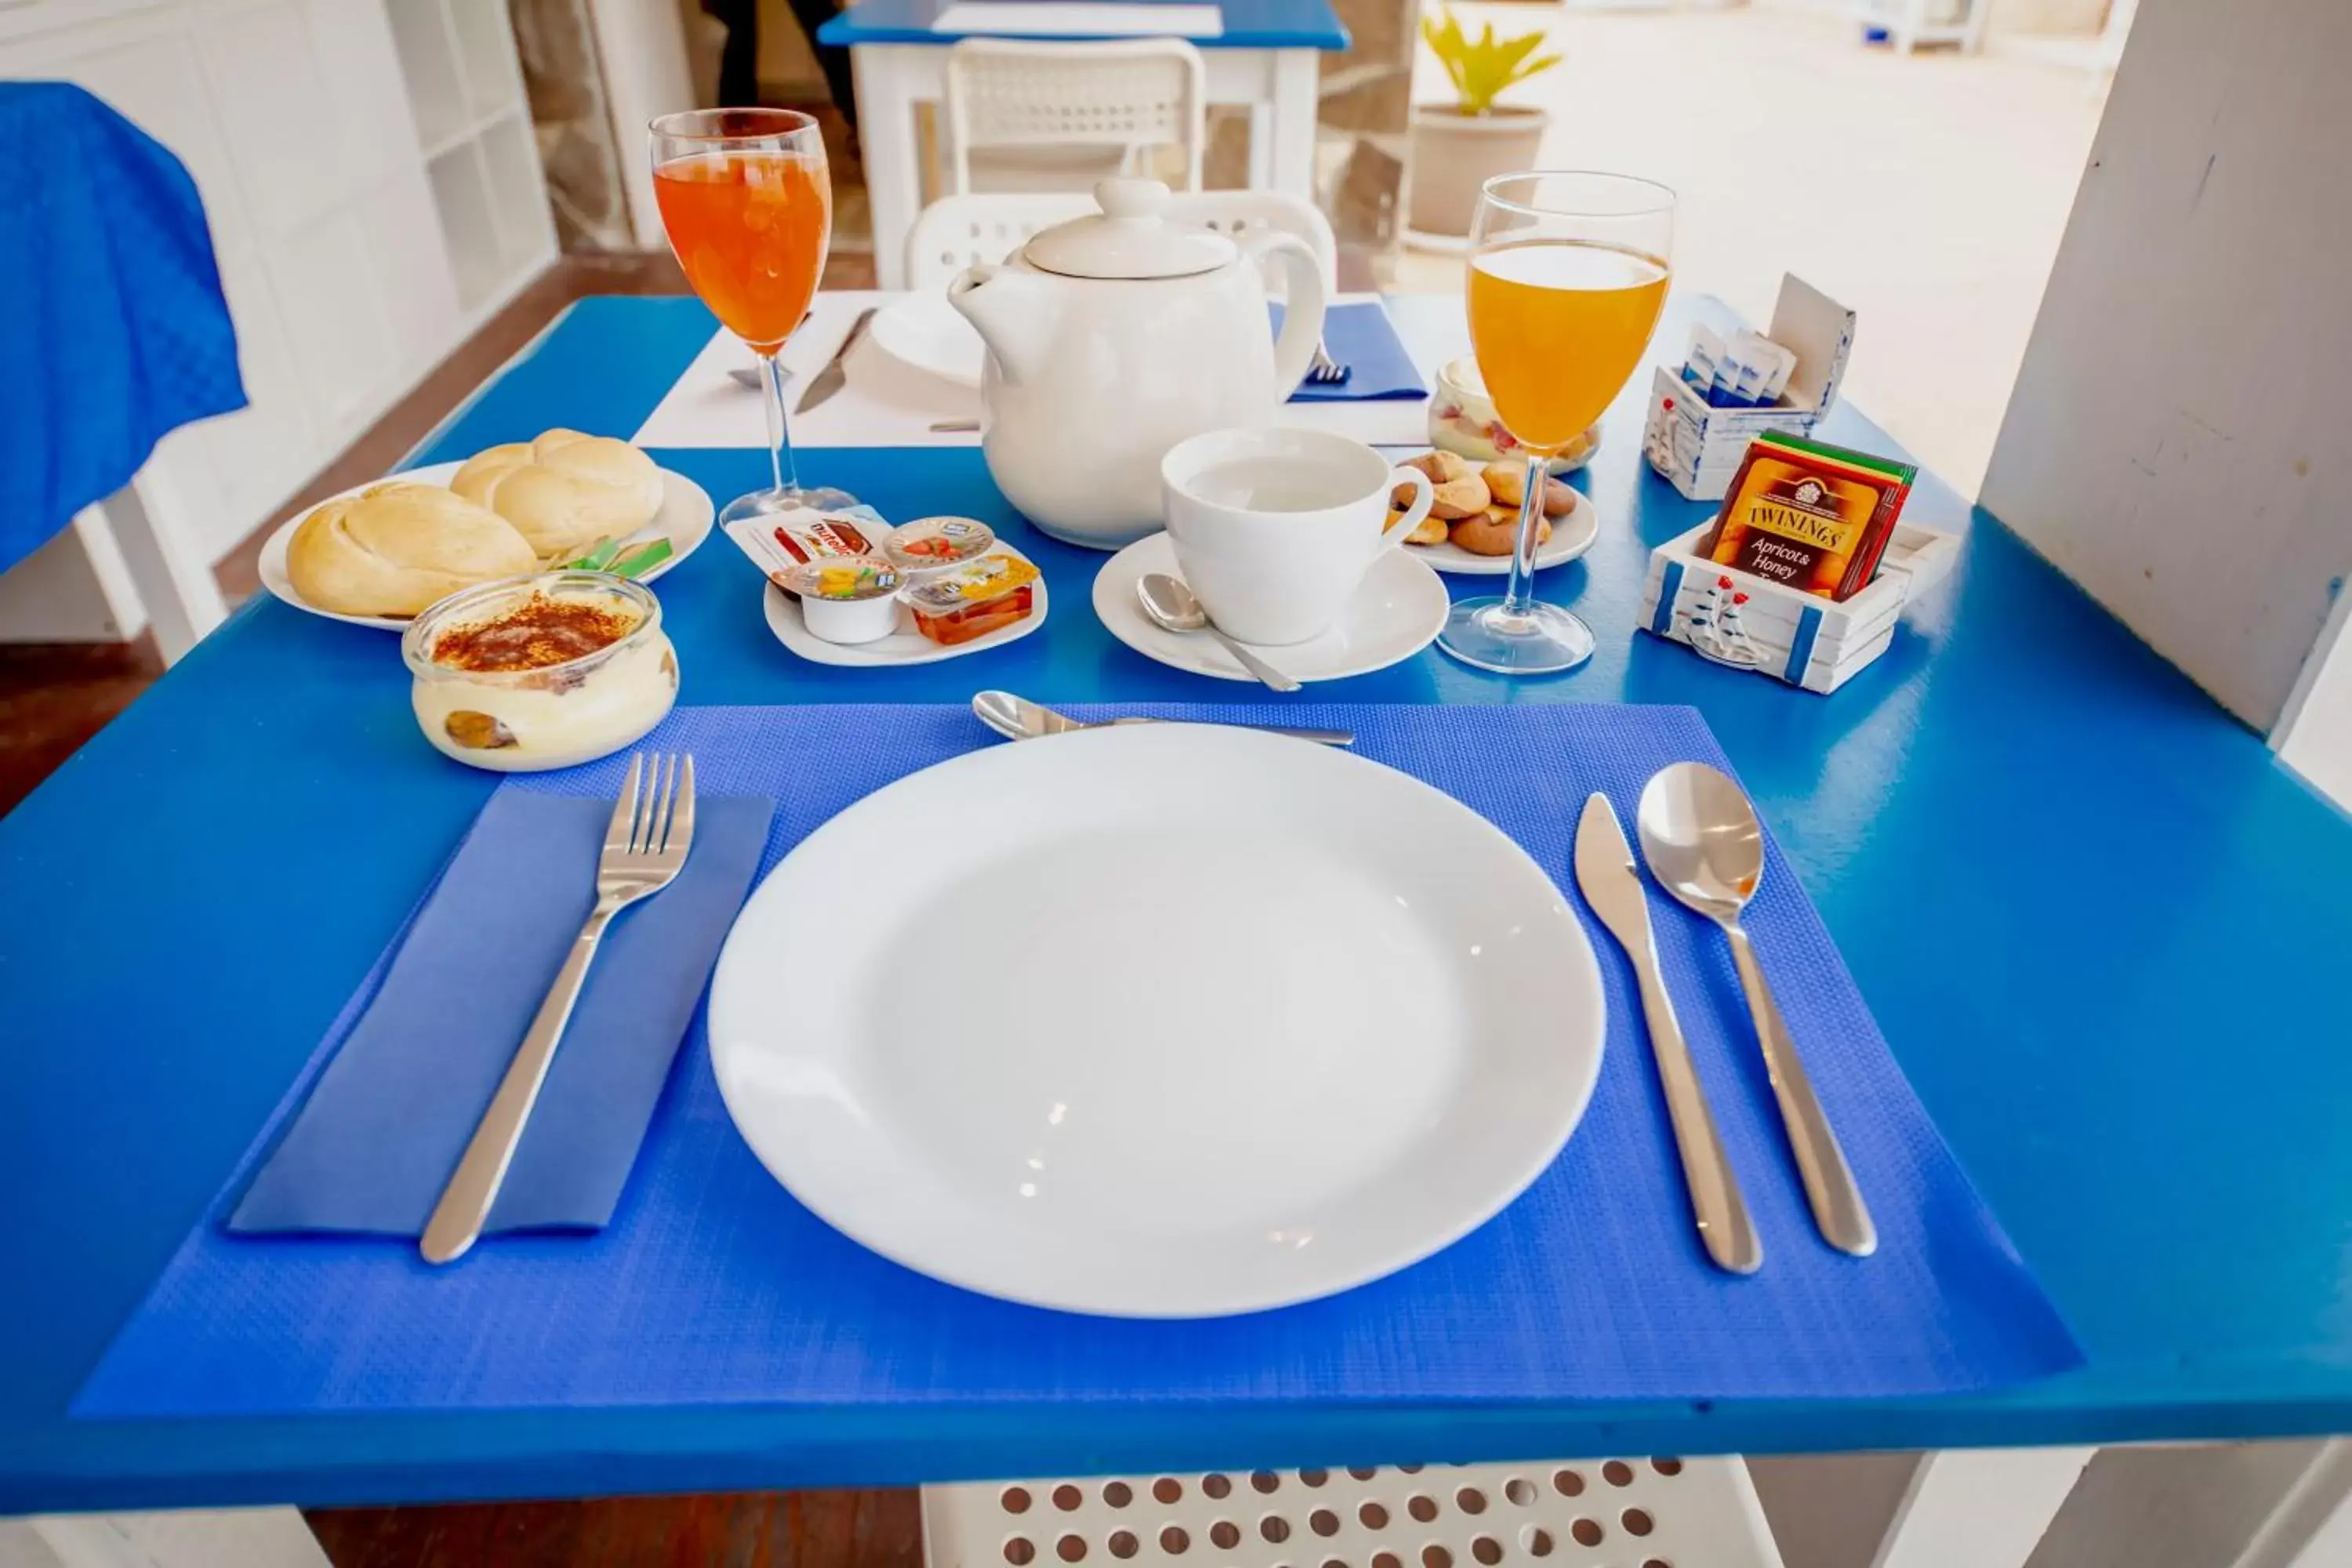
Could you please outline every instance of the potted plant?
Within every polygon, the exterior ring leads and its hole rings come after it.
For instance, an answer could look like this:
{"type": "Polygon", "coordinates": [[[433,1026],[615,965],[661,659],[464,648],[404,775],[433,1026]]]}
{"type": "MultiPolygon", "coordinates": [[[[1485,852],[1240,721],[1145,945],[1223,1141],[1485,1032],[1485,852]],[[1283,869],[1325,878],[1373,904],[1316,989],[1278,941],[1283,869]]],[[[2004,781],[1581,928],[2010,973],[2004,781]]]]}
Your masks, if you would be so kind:
{"type": "Polygon", "coordinates": [[[1475,38],[1465,32],[1448,6],[1441,18],[1423,17],[1421,36],[1445,69],[1457,95],[1453,104],[1415,104],[1411,110],[1412,158],[1409,227],[1423,233],[1454,237],[1467,235],[1481,184],[1494,174],[1533,166],[1549,118],[1546,109],[1495,103],[1501,91],[1561,63],[1561,55],[1536,53],[1546,37],[1542,30],[1507,39],[1497,38],[1489,22],[1475,38]]]}

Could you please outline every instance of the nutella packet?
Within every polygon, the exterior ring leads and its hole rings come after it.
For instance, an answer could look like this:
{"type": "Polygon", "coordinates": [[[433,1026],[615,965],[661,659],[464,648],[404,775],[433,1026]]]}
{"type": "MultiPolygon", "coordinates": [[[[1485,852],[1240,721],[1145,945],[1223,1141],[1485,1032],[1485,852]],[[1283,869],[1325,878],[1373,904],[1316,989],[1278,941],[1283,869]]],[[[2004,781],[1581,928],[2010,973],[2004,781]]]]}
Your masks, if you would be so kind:
{"type": "Polygon", "coordinates": [[[789,597],[799,597],[789,581],[794,567],[809,563],[877,555],[891,528],[872,507],[857,505],[831,512],[807,509],[731,521],[724,525],[726,534],[776,587],[789,597]]]}

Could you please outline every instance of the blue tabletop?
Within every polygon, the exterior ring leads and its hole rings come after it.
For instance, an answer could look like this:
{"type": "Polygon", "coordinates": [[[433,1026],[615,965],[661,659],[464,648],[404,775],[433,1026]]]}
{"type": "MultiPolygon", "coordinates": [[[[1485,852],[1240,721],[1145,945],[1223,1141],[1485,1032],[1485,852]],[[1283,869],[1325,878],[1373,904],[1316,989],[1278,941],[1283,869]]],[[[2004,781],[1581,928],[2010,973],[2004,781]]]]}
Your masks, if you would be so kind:
{"type": "MultiPolygon", "coordinates": [[[[1336,50],[1347,48],[1350,37],[1328,0],[1218,0],[1223,27],[1220,36],[1191,39],[1201,48],[1308,48],[1336,50]]],[[[909,44],[951,45],[963,36],[1015,37],[1018,32],[991,28],[982,36],[932,31],[933,22],[957,0],[859,0],[820,27],[818,40],[828,45],[909,44]]],[[[1109,0],[1120,4],[1152,4],[1155,0],[1109,0]]],[[[1057,33],[1046,36],[1073,39],[1080,35],[1057,33]]]]}
{"type": "MultiPolygon", "coordinates": [[[[1529,1401],[1355,1409],[973,1404],[950,1409],[637,1409],[192,1423],[75,1422],[64,1414],[77,1386],[220,1184],[494,784],[421,744],[392,638],[257,600],[0,823],[0,1509],[426,1499],[830,1484],[1115,1469],[2233,1436],[2352,1428],[2352,1143],[2340,1131],[2352,1084],[2331,981],[2352,947],[2352,824],[2275,764],[2263,746],[1990,519],[1925,479],[1911,515],[1969,536],[1960,564],[1879,662],[1827,699],[1722,668],[1632,629],[1648,550],[1701,516],[1639,462],[1637,397],[1619,407],[1590,482],[1607,521],[1591,554],[1541,579],[1600,630],[1601,653],[1579,674],[1517,685],[1425,655],[1388,672],[1315,689],[1339,701],[1682,701],[1698,706],[1767,815],[1928,1110],[2086,1348],[2087,1368],[2025,1389],[1958,1399],[1548,1405],[1529,1401]]],[[[974,450],[806,453],[803,476],[845,484],[890,515],[979,509],[1046,565],[1058,608],[1038,635],[973,661],[853,675],[801,664],[765,631],[755,575],[721,542],[688,560],[659,586],[691,703],[962,699],[984,683],[1056,700],[1231,698],[1235,689],[1165,670],[1113,643],[1083,607],[1097,557],[1041,540],[992,497],[974,450]]],[[[627,437],[709,338],[711,319],[690,299],[586,300],[417,456],[437,461],[557,425],[627,437]]],[[[761,479],[764,456],[726,449],[658,454],[723,499],[761,479]]],[[[1890,451],[1884,435],[1841,409],[1824,436],[1890,451]]]]}

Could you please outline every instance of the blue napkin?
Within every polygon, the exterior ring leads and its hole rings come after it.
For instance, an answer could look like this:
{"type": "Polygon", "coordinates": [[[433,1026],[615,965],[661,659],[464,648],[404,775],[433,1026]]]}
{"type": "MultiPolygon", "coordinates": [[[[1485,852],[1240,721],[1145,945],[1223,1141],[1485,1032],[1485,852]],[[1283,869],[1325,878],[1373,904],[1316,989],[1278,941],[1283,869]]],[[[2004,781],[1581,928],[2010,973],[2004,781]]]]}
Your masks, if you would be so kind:
{"type": "MultiPolygon", "coordinates": [[[[1325,345],[1334,360],[1351,368],[1347,381],[1329,385],[1304,383],[1288,400],[1294,403],[1423,399],[1429,395],[1426,382],[1392,325],[1383,306],[1376,300],[1332,305],[1327,311],[1324,326],[1325,345]]],[[[1270,306],[1277,333],[1282,322],[1282,306],[1270,306]]]]}
{"type": "MultiPolygon", "coordinates": [[[[419,1235],[594,900],[594,873],[612,801],[501,790],[493,795],[387,961],[360,1018],[328,1063],[300,1111],[226,1223],[235,1232],[321,1231],[419,1235]]],[[[723,797],[699,801],[693,848],[671,887],[624,911],[610,927],[486,1229],[603,1226],[611,1217],[695,1008],[763,852],[774,804],[767,798],[723,797]]]]}
{"type": "Polygon", "coordinates": [[[32,552],[83,509],[126,486],[163,434],[188,422],[245,406],[234,328],[225,302],[201,198],[186,170],[172,153],[84,89],[60,82],[0,82],[0,571],[32,552]]]}

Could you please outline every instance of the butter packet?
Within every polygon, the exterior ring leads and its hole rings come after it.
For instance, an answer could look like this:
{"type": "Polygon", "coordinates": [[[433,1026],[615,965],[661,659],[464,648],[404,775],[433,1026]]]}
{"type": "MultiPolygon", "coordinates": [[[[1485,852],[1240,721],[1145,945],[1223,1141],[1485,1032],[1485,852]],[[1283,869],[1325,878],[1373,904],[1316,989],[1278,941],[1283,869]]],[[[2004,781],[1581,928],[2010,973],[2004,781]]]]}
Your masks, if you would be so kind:
{"type": "Polygon", "coordinates": [[[1751,442],[1700,553],[1713,562],[1799,591],[1838,601],[1849,598],[1871,582],[1916,474],[1916,467],[1773,431],[1751,442]]]}

